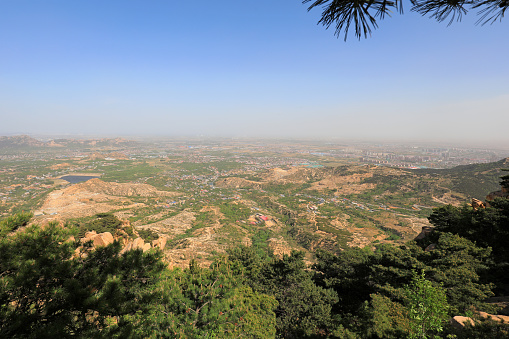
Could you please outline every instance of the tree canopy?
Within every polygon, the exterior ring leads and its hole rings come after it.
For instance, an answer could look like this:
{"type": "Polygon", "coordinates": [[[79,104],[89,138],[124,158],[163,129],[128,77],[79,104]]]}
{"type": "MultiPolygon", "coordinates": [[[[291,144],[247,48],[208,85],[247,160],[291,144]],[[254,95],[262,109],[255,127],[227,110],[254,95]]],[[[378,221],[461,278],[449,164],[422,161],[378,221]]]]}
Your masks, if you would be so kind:
{"type": "MultiPolygon", "coordinates": [[[[355,31],[355,36],[360,39],[362,36],[366,37],[371,34],[372,30],[378,28],[378,21],[396,12],[403,13],[403,0],[303,0],[303,3],[311,3],[307,10],[309,11],[316,7],[320,7],[323,9],[321,17],[318,23],[328,28],[335,27],[335,35],[339,36],[344,32],[345,41],[347,38],[349,29],[353,24],[355,31]]],[[[472,10],[476,10],[479,17],[477,23],[483,24],[490,23],[501,20],[509,6],[509,0],[410,0],[411,4],[410,10],[418,13],[424,16],[428,16],[440,22],[447,21],[449,25],[455,21],[460,21],[463,15],[472,10]]]]}

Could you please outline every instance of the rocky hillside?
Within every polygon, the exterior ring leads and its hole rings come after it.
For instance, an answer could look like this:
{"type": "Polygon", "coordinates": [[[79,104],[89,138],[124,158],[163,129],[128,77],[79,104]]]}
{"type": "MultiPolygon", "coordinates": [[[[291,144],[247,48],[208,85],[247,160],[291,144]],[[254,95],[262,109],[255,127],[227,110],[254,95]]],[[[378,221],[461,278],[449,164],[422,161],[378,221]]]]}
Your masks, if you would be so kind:
{"type": "Polygon", "coordinates": [[[36,139],[26,135],[19,135],[17,136],[0,136],[0,149],[13,149],[37,147],[62,148],[72,148],[95,147],[132,146],[137,144],[136,142],[121,138],[87,139],[56,139],[45,142],[36,139]]]}
{"type": "Polygon", "coordinates": [[[39,147],[44,146],[44,143],[38,140],[33,138],[26,135],[21,135],[19,136],[0,136],[0,149],[11,149],[27,147],[39,147]]]}
{"type": "Polygon", "coordinates": [[[65,219],[89,216],[99,213],[103,213],[119,209],[128,209],[132,208],[143,207],[144,203],[133,201],[132,198],[174,197],[180,195],[177,193],[157,190],[155,187],[147,184],[123,183],[105,182],[99,179],[92,179],[85,182],[69,186],[63,189],[54,191],[50,193],[40,209],[35,213],[38,221],[50,219],[65,219]]]}

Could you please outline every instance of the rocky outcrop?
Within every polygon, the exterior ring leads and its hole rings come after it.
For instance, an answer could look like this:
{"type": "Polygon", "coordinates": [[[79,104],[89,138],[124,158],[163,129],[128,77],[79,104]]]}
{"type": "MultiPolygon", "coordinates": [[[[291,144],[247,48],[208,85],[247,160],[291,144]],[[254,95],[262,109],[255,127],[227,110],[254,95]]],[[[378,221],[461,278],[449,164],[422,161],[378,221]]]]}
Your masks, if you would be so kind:
{"type": "Polygon", "coordinates": [[[430,226],[426,226],[422,227],[421,233],[418,234],[415,238],[415,240],[418,240],[423,239],[429,234],[432,232],[434,227],[430,226]]]}
{"type": "Polygon", "coordinates": [[[452,326],[457,329],[462,329],[466,326],[468,325],[475,326],[475,324],[472,318],[468,317],[460,316],[454,316],[454,317],[449,320],[451,321],[449,321],[452,326]]]}
{"type": "Polygon", "coordinates": [[[492,192],[486,196],[486,206],[488,207],[490,206],[489,202],[494,200],[497,198],[504,198],[509,199],[509,188],[505,186],[503,186],[502,185],[501,190],[493,192],[492,192]]]}
{"type": "Polygon", "coordinates": [[[155,248],[164,249],[165,246],[167,242],[167,238],[165,237],[161,237],[157,239],[152,241],[152,247],[155,248]]]}
{"type": "Polygon", "coordinates": [[[502,323],[508,324],[509,326],[509,316],[501,315],[494,315],[484,312],[479,312],[480,317],[484,319],[490,319],[497,322],[502,323]]]}
{"type": "Polygon", "coordinates": [[[136,196],[146,197],[169,196],[175,196],[180,194],[174,192],[160,191],[148,184],[121,183],[109,182],[105,182],[99,179],[95,178],[82,183],[76,184],[66,189],[64,194],[70,195],[76,192],[84,191],[109,195],[114,196],[121,196],[125,197],[136,196]]]}
{"type": "Polygon", "coordinates": [[[492,192],[486,196],[486,201],[492,201],[497,198],[509,198],[509,191],[508,189],[503,187],[502,189],[498,191],[492,192]]]}
{"type": "Polygon", "coordinates": [[[39,216],[37,222],[43,223],[46,220],[51,220],[55,219],[64,220],[71,218],[84,217],[91,216],[98,213],[104,213],[118,209],[120,204],[124,208],[128,209],[143,206],[143,203],[133,201],[130,197],[167,197],[181,195],[175,192],[161,191],[152,186],[147,184],[125,183],[105,182],[99,179],[92,179],[88,181],[69,186],[63,189],[50,192],[37,214],[39,216]]]}
{"type": "MultiPolygon", "coordinates": [[[[460,316],[456,316],[450,319],[450,324],[455,328],[460,330],[468,326],[476,326],[476,322],[472,318],[468,317],[460,316]]],[[[479,319],[488,319],[495,322],[509,325],[509,316],[501,315],[494,315],[484,312],[479,312],[479,318],[476,317],[478,323],[479,319]]]]}
{"type": "Polygon", "coordinates": [[[486,207],[484,203],[480,200],[473,198],[471,204],[472,208],[473,206],[474,210],[476,210],[480,208],[484,208],[486,207]]]}
{"type": "Polygon", "coordinates": [[[126,243],[124,248],[120,251],[121,254],[131,250],[135,250],[137,249],[141,250],[145,252],[151,249],[152,247],[150,243],[145,243],[143,239],[140,237],[137,238],[126,243]]]}
{"type": "Polygon", "coordinates": [[[80,239],[81,244],[91,241],[93,242],[93,246],[96,247],[106,246],[113,243],[114,239],[111,233],[110,232],[106,232],[98,234],[94,231],[90,231],[92,232],[87,232],[85,233],[85,237],[80,239]]]}

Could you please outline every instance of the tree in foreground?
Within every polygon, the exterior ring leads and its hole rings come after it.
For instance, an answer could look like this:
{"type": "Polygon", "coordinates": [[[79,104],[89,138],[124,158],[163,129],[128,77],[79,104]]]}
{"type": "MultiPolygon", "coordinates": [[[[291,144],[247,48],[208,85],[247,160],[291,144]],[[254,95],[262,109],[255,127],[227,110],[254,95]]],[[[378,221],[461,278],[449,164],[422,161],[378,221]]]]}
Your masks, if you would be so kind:
{"type": "Polygon", "coordinates": [[[59,337],[100,338],[236,338],[240,337],[259,338],[274,338],[276,329],[275,308],[277,304],[275,298],[252,290],[243,279],[234,273],[228,264],[219,262],[209,269],[200,268],[194,263],[187,270],[171,269],[161,260],[162,253],[156,249],[145,252],[134,250],[121,253],[121,245],[117,242],[104,247],[92,248],[90,243],[83,245],[69,237],[73,231],[53,223],[43,227],[35,225],[13,232],[26,224],[30,215],[17,215],[0,222],[0,338],[54,338],[59,337]]]}
{"type": "Polygon", "coordinates": [[[0,338],[19,338],[64,337],[74,336],[83,337],[93,337],[108,331],[109,325],[112,321],[129,329],[130,324],[123,322],[126,316],[145,311],[155,298],[152,289],[158,282],[160,273],[165,267],[161,260],[161,254],[156,251],[144,252],[137,250],[120,254],[120,246],[118,242],[95,250],[85,247],[81,255],[77,255],[75,251],[80,244],[69,240],[70,231],[54,224],[43,227],[32,225],[23,230],[0,237],[0,338]]]}
{"type": "Polygon", "coordinates": [[[410,320],[411,338],[429,338],[443,331],[444,325],[448,319],[448,309],[447,298],[443,288],[439,285],[433,285],[432,282],[426,279],[423,271],[420,276],[415,274],[410,285],[406,289],[407,306],[410,320]]]}
{"type": "Polygon", "coordinates": [[[129,319],[137,326],[132,333],[121,333],[120,338],[131,336],[142,338],[239,338],[243,337],[252,338],[275,338],[275,325],[276,321],[274,311],[277,303],[273,297],[253,291],[249,286],[243,284],[241,278],[233,272],[228,263],[215,263],[209,268],[200,268],[193,260],[187,270],[176,269],[164,271],[164,276],[154,293],[160,296],[148,312],[140,312],[129,319]]]}
{"type": "MultiPolygon", "coordinates": [[[[323,8],[322,15],[318,23],[328,28],[335,26],[335,35],[339,36],[343,31],[346,40],[350,27],[353,25],[355,30],[355,36],[359,38],[362,36],[366,37],[371,34],[372,30],[378,27],[377,21],[396,12],[403,13],[403,0],[303,0],[303,3],[311,3],[308,10],[318,7],[323,8]]],[[[411,0],[411,6],[410,10],[418,13],[424,16],[428,16],[440,22],[448,20],[450,25],[455,20],[460,21],[463,15],[472,10],[476,10],[479,17],[478,23],[484,24],[501,20],[509,6],[509,0],[411,0]]]]}
{"type": "Polygon", "coordinates": [[[273,296],[277,302],[277,306],[274,311],[276,316],[276,337],[281,338],[311,338],[324,337],[336,331],[338,326],[332,315],[332,307],[337,301],[337,294],[331,289],[318,286],[313,279],[313,273],[306,269],[303,252],[293,251],[289,256],[285,255],[281,258],[268,256],[264,257],[253,248],[241,247],[231,251],[229,257],[232,266],[236,267],[237,275],[245,278],[245,283],[250,285],[257,292],[273,296]]]}
{"type": "Polygon", "coordinates": [[[450,206],[446,206],[435,209],[429,218],[430,222],[435,226],[435,231],[429,239],[434,242],[433,238],[445,233],[450,232],[456,234],[473,242],[480,247],[491,248],[491,260],[493,261],[489,269],[484,276],[485,279],[496,284],[496,292],[504,294],[509,292],[509,278],[507,274],[509,267],[509,248],[506,241],[509,237],[509,199],[502,198],[498,198],[490,202],[490,206],[486,208],[481,208],[476,210],[469,206],[458,207],[450,206]]]}

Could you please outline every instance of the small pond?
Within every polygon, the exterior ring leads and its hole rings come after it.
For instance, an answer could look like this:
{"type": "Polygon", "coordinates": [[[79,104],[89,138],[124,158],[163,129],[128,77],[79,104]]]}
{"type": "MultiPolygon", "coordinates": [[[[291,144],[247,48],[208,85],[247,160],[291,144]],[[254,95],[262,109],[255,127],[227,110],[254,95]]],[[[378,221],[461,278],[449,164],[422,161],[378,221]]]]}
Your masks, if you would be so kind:
{"type": "Polygon", "coordinates": [[[65,180],[72,184],[73,184],[86,181],[91,179],[98,178],[100,177],[96,176],[90,176],[74,175],[70,175],[68,176],[64,176],[59,179],[61,179],[65,180]]]}

